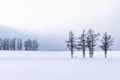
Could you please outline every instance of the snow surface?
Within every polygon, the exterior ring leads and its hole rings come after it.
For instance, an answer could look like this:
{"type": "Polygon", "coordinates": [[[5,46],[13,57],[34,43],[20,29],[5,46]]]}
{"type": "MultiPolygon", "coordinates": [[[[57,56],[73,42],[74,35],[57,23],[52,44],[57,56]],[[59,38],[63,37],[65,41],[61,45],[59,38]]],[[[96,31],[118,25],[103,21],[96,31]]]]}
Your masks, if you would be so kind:
{"type": "Polygon", "coordinates": [[[104,54],[103,52],[97,51],[94,53],[94,57],[93,59],[89,59],[87,53],[87,58],[83,59],[82,57],[82,53],[80,52],[76,52],[73,59],[70,58],[70,52],[27,52],[21,51],[23,52],[11,51],[12,52],[5,51],[1,51],[0,54],[0,79],[3,80],[120,80],[120,52],[118,51],[114,51],[108,52],[108,58],[106,59],[104,58],[104,54]]]}

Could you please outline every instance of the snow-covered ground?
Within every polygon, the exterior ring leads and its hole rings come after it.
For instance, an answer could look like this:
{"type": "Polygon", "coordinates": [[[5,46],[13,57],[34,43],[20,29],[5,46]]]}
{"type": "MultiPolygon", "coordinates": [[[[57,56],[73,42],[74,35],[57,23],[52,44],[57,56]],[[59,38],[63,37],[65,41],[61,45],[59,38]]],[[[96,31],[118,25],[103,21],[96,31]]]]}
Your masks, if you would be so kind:
{"type": "Polygon", "coordinates": [[[120,80],[120,52],[118,51],[114,51],[108,52],[108,57],[106,60],[104,57],[104,53],[99,51],[96,51],[94,54],[94,58],[90,60],[87,54],[85,59],[82,58],[82,53],[80,52],[76,52],[73,59],[70,58],[70,52],[23,52],[15,52],[1,51],[0,54],[0,79],[3,80],[120,80]]]}

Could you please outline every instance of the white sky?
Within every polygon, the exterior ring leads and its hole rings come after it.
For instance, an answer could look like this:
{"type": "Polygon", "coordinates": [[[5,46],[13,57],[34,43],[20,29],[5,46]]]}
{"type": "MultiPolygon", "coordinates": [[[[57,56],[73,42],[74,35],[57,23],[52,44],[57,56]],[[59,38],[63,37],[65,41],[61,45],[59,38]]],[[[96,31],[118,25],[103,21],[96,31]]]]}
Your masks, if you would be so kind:
{"type": "MultiPolygon", "coordinates": [[[[113,15],[113,11],[116,6],[117,5],[118,5],[119,0],[0,0],[0,24],[9,26],[16,29],[28,31],[33,32],[39,32],[44,33],[48,32],[53,32],[53,30],[62,31],[64,31],[63,27],[64,28],[69,30],[69,28],[72,29],[76,28],[77,30],[81,25],[84,29],[85,27],[87,28],[91,26],[93,27],[100,23],[104,24],[108,24],[110,23],[109,21],[112,15],[113,15]]],[[[95,28],[100,28],[99,26],[95,28]]]]}

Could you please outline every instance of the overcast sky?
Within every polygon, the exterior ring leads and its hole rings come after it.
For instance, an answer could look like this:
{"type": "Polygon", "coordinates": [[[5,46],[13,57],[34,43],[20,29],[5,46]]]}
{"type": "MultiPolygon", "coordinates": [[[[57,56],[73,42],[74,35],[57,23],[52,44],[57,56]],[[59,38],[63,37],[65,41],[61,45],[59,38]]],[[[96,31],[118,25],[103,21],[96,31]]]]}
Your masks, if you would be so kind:
{"type": "Polygon", "coordinates": [[[83,27],[90,27],[103,28],[103,26],[108,26],[109,28],[112,19],[114,18],[112,17],[116,17],[117,12],[120,11],[119,9],[120,1],[118,0],[0,0],[0,23],[6,25],[10,26],[17,29],[26,29],[31,31],[34,32],[34,30],[42,31],[43,32],[47,30],[55,28],[56,30],[56,26],[58,28],[71,28],[71,29],[76,27],[78,28],[83,27]],[[95,25],[99,25],[100,23],[100,27],[95,25]],[[105,24],[103,25],[101,27],[101,24],[105,24]]]}
{"type": "Polygon", "coordinates": [[[69,32],[68,31],[72,30],[77,33],[78,32],[84,29],[87,29],[92,28],[97,32],[104,32],[106,31],[117,37],[119,37],[120,31],[119,33],[120,25],[120,1],[118,0],[0,0],[0,24],[5,25],[6,25],[20,31],[31,33],[46,35],[52,36],[50,35],[57,36],[62,36],[65,34],[69,32]]]}

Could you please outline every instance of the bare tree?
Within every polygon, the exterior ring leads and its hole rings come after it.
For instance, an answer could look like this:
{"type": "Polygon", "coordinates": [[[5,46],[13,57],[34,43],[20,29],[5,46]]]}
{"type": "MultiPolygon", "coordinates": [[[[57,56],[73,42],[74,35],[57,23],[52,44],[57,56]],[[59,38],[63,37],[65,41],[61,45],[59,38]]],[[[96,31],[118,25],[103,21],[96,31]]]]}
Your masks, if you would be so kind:
{"type": "Polygon", "coordinates": [[[83,30],[83,31],[80,37],[79,36],[77,43],[78,41],[77,47],[76,45],[76,49],[81,50],[82,49],[83,54],[83,58],[85,58],[85,54],[86,46],[86,37],[85,30],[83,30]]]}
{"type": "Polygon", "coordinates": [[[7,50],[7,39],[4,39],[3,42],[3,50],[7,50]]]}
{"type": "Polygon", "coordinates": [[[12,42],[13,46],[12,45],[14,51],[15,49],[16,51],[16,38],[13,38],[12,42]]]}
{"type": "Polygon", "coordinates": [[[19,46],[20,50],[22,50],[23,45],[22,40],[21,38],[19,41],[20,48],[19,46]]]}
{"type": "Polygon", "coordinates": [[[24,45],[25,51],[28,51],[28,41],[24,41],[24,45]]]}
{"type": "Polygon", "coordinates": [[[92,58],[93,58],[94,51],[95,45],[96,47],[96,42],[98,39],[99,34],[97,33],[96,35],[92,29],[89,29],[87,34],[87,38],[86,36],[87,40],[86,41],[88,49],[89,49],[89,57],[92,58]]]}
{"type": "Polygon", "coordinates": [[[18,51],[22,50],[22,39],[17,39],[17,49],[18,51]]]}
{"type": "Polygon", "coordinates": [[[37,40],[35,40],[37,39],[33,40],[32,44],[33,42],[33,51],[38,51],[39,44],[37,40]]]}
{"type": "Polygon", "coordinates": [[[69,40],[64,42],[68,43],[67,44],[67,49],[68,47],[71,52],[71,58],[73,58],[74,48],[76,47],[75,42],[75,40],[74,35],[72,31],[70,31],[69,34],[69,40]]]}
{"type": "Polygon", "coordinates": [[[2,50],[2,47],[3,41],[4,40],[0,39],[0,50],[2,50]]]}
{"type": "Polygon", "coordinates": [[[99,46],[103,51],[104,49],[105,54],[104,52],[105,55],[105,58],[107,58],[107,52],[113,44],[114,40],[115,39],[111,37],[113,36],[107,34],[107,32],[105,32],[102,37],[101,43],[103,43],[99,46]]]}
{"type": "Polygon", "coordinates": [[[6,40],[6,49],[9,50],[10,49],[9,46],[10,42],[8,37],[6,40]]]}

